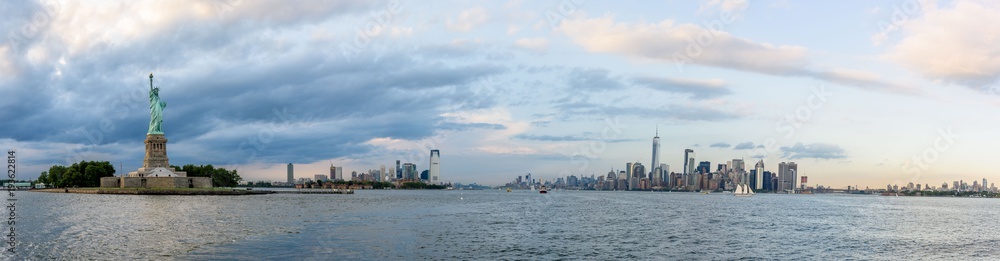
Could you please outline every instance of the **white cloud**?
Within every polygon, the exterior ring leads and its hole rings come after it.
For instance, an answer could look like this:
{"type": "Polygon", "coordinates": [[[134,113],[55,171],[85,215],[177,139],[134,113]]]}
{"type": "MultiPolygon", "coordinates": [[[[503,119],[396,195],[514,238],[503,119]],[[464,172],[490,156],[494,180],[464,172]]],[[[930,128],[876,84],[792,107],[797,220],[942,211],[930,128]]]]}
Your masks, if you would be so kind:
{"type": "Polygon", "coordinates": [[[875,6],[870,8],[869,8],[865,10],[865,14],[866,13],[870,15],[875,15],[880,13],[880,9],[881,10],[879,6],[875,6]]]}
{"type": "Polygon", "coordinates": [[[514,43],[515,46],[527,50],[541,53],[547,51],[549,46],[549,42],[548,39],[539,37],[540,38],[523,38],[517,39],[514,43]]]}
{"type": "Polygon", "coordinates": [[[51,38],[39,38],[52,42],[54,51],[65,52],[71,56],[86,53],[90,50],[104,46],[120,46],[166,34],[174,34],[181,28],[195,27],[200,28],[228,28],[232,31],[237,28],[260,22],[265,23],[273,29],[288,26],[297,26],[302,22],[318,22],[330,19],[332,14],[356,11],[367,7],[371,3],[344,1],[334,1],[319,5],[307,2],[237,1],[192,1],[184,4],[166,1],[131,1],[127,4],[107,2],[60,2],[54,8],[51,25],[44,33],[50,34],[51,38]]]}
{"type": "Polygon", "coordinates": [[[792,7],[791,3],[787,0],[777,0],[769,4],[769,7],[775,9],[781,9],[790,10],[793,8],[792,7]]]}
{"type": "Polygon", "coordinates": [[[873,74],[843,69],[818,69],[810,62],[808,49],[800,46],[780,45],[758,42],[735,36],[727,32],[703,28],[694,24],[675,24],[670,20],[665,20],[659,23],[639,23],[633,24],[615,23],[613,16],[592,19],[566,20],[559,29],[590,52],[618,54],[641,59],[650,59],[675,64],[679,70],[689,64],[693,64],[741,70],[780,76],[804,76],[857,87],[907,93],[917,93],[911,89],[900,84],[882,80],[873,74]]]}
{"type": "Polygon", "coordinates": [[[377,137],[369,140],[363,143],[365,144],[382,147],[393,150],[403,150],[410,149],[416,146],[414,141],[411,141],[403,139],[398,139],[390,137],[377,137]]]}
{"type": "Polygon", "coordinates": [[[807,73],[812,77],[834,83],[858,87],[875,86],[891,92],[910,94],[921,94],[923,91],[916,87],[882,80],[878,75],[870,72],[839,68],[831,68],[833,69],[811,71],[807,73]]]}
{"type": "Polygon", "coordinates": [[[0,46],[0,75],[7,76],[17,75],[9,54],[10,46],[0,46]]]}
{"type": "Polygon", "coordinates": [[[669,19],[656,24],[646,23],[631,24],[615,23],[613,17],[564,21],[559,28],[576,42],[592,52],[618,53],[635,57],[655,59],[678,63],[688,62],[712,66],[725,67],[768,73],[784,73],[796,71],[808,64],[806,57],[807,49],[799,46],[776,46],[771,44],[754,42],[750,40],[734,36],[724,31],[709,30],[693,24],[675,24],[669,19]],[[697,42],[700,36],[704,45],[697,42]]]}
{"type": "Polygon", "coordinates": [[[704,0],[700,8],[700,11],[704,11],[710,9],[719,9],[720,11],[729,12],[738,17],[741,11],[746,10],[749,6],[749,1],[745,0],[704,0]]]}
{"type": "Polygon", "coordinates": [[[486,146],[482,147],[475,149],[478,151],[491,154],[534,154],[538,152],[532,148],[526,147],[519,147],[521,146],[513,147],[486,146]]]}
{"type": "Polygon", "coordinates": [[[520,28],[518,26],[514,25],[509,25],[507,31],[507,35],[513,35],[519,32],[520,30],[520,28]]]}
{"type": "Polygon", "coordinates": [[[476,27],[487,22],[489,18],[489,15],[483,7],[476,7],[474,8],[468,9],[461,12],[456,19],[450,19],[445,23],[450,30],[465,32],[470,31],[476,27]]]}
{"type": "Polygon", "coordinates": [[[962,84],[974,89],[985,90],[985,86],[1000,78],[1000,18],[1000,3],[995,2],[957,1],[950,7],[940,8],[932,3],[922,3],[921,8],[924,12],[922,17],[910,17],[910,20],[902,25],[904,36],[890,48],[884,57],[900,64],[907,68],[933,80],[942,80],[962,84]]]}
{"type": "Polygon", "coordinates": [[[395,38],[412,36],[413,32],[413,28],[411,27],[394,27],[391,29],[391,33],[390,35],[395,38]]]}

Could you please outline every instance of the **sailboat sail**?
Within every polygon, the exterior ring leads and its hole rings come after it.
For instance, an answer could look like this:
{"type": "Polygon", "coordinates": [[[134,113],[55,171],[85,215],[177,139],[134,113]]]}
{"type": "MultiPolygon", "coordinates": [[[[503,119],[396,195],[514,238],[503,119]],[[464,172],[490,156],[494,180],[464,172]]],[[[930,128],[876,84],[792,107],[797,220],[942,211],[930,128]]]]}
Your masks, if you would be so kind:
{"type": "Polygon", "coordinates": [[[735,196],[750,196],[754,194],[753,190],[747,185],[745,184],[739,184],[734,192],[735,196]]]}

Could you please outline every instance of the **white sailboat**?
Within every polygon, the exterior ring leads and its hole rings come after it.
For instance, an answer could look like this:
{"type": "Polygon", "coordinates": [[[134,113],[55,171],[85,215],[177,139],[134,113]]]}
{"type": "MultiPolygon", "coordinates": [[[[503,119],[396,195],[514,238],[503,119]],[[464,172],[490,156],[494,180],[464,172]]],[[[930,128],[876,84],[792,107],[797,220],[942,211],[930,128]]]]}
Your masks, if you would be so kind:
{"type": "Polygon", "coordinates": [[[751,196],[755,193],[753,191],[748,185],[744,184],[739,184],[735,190],[734,192],[735,196],[740,197],[746,197],[751,196]]]}

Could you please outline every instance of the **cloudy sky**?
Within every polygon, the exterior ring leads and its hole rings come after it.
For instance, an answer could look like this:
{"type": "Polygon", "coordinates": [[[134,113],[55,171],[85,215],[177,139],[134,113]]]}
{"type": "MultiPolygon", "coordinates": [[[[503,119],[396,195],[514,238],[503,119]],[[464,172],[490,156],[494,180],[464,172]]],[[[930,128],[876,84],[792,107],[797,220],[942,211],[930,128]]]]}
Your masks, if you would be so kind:
{"type": "Polygon", "coordinates": [[[284,180],[285,163],[295,163],[297,176],[327,173],[331,163],[359,173],[401,160],[426,168],[429,149],[441,149],[443,180],[462,183],[501,184],[526,173],[549,180],[573,174],[599,175],[637,161],[649,165],[652,138],[657,128],[662,141],[661,161],[680,171],[684,149],[694,149],[697,160],[719,164],[733,159],[764,160],[768,169],[776,169],[779,162],[795,161],[812,185],[879,187],[910,182],[939,186],[943,182],[1000,178],[992,164],[1000,124],[1000,5],[993,1],[848,1],[803,3],[792,1],[654,1],[619,3],[612,1],[248,1],[44,1],[0,4],[0,146],[18,150],[20,178],[33,178],[50,166],[84,160],[110,161],[130,172],[140,166],[148,120],[148,75],[152,72],[166,106],[164,127],[171,164],[212,164],[236,168],[248,180],[284,180]]]}

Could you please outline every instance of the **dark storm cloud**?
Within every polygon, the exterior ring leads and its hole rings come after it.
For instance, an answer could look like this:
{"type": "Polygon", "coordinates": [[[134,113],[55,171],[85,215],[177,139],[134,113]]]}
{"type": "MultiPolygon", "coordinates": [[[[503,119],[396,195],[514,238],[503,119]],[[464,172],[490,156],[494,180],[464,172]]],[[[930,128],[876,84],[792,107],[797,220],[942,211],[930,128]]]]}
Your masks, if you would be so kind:
{"type": "Polygon", "coordinates": [[[622,89],[623,85],[620,81],[620,77],[610,75],[610,71],[605,69],[588,69],[574,68],[568,75],[567,83],[572,90],[583,91],[601,91],[622,89]]]}
{"type": "Polygon", "coordinates": [[[754,147],[754,146],[753,142],[743,142],[745,143],[740,143],[734,146],[733,150],[744,150],[753,149],[754,147]]]}
{"type": "Polygon", "coordinates": [[[583,136],[577,136],[565,135],[563,136],[547,135],[518,134],[511,137],[514,139],[536,141],[552,141],[556,142],[565,141],[602,141],[611,143],[615,143],[637,141],[636,139],[605,139],[591,138],[583,136]]]}
{"type": "Polygon", "coordinates": [[[445,122],[436,125],[437,129],[446,130],[462,130],[479,129],[502,130],[506,129],[507,127],[501,124],[481,123],[463,123],[445,122]]]}
{"type": "Polygon", "coordinates": [[[729,148],[731,145],[727,143],[714,143],[710,145],[710,147],[717,148],[729,148]]]}
{"type": "Polygon", "coordinates": [[[590,139],[583,137],[565,135],[567,136],[542,135],[520,134],[514,136],[511,138],[523,140],[544,141],[584,141],[590,139]]]}
{"type": "Polygon", "coordinates": [[[689,120],[718,121],[739,118],[738,114],[719,110],[693,107],[670,104],[661,106],[657,108],[637,107],[630,107],[607,105],[602,105],[588,102],[564,100],[556,101],[555,108],[561,111],[563,116],[576,115],[603,116],[634,116],[642,118],[672,119],[689,120]]]}
{"type": "Polygon", "coordinates": [[[837,145],[833,144],[819,143],[807,144],[797,143],[791,147],[786,146],[780,148],[783,158],[792,159],[804,159],[808,158],[823,159],[842,159],[847,158],[847,154],[845,150],[837,145]]]}
{"type": "MultiPolygon", "coordinates": [[[[122,143],[141,147],[148,123],[148,73],[153,72],[163,100],[168,103],[164,116],[164,127],[173,148],[188,147],[196,149],[173,152],[172,161],[179,163],[307,162],[370,152],[373,146],[365,143],[374,138],[419,139],[434,135],[435,130],[504,129],[504,125],[479,123],[452,123],[439,116],[449,110],[487,108],[497,104],[493,97],[477,97],[470,86],[482,78],[505,73],[508,68],[489,63],[464,60],[460,63],[448,63],[446,54],[433,52],[414,55],[412,50],[389,47],[376,51],[369,47],[345,60],[337,44],[346,39],[323,42],[302,41],[292,45],[275,31],[291,30],[341,14],[368,14],[366,8],[379,8],[365,2],[335,2],[315,8],[308,4],[244,1],[242,5],[224,14],[221,22],[199,25],[199,21],[177,21],[171,26],[146,38],[113,40],[98,44],[83,54],[64,53],[65,65],[53,60],[40,65],[31,65],[23,55],[13,55],[13,63],[18,70],[17,76],[0,79],[0,118],[6,125],[0,129],[0,136],[21,142],[77,144],[65,154],[122,155],[122,143]]],[[[49,36],[48,42],[28,42],[62,52],[69,45],[49,36]]],[[[63,163],[64,154],[56,155],[44,155],[49,161],[63,163]]],[[[3,14],[20,13],[10,5],[4,5],[0,10],[3,14]]],[[[0,24],[6,30],[18,24],[5,19],[0,24]]],[[[367,17],[357,16],[358,27],[363,25],[367,17]]],[[[133,158],[132,163],[141,159],[141,153],[133,158]]]]}

